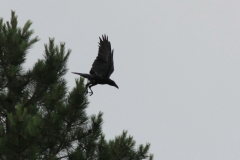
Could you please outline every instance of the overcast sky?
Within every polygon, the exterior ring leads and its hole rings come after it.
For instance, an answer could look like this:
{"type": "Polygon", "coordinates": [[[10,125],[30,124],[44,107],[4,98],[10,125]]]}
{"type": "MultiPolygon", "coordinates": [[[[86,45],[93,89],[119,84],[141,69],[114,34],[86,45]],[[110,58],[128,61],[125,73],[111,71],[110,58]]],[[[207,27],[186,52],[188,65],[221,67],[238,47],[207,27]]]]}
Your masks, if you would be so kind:
{"type": "Polygon", "coordinates": [[[69,90],[75,86],[75,80],[78,76],[70,73],[74,72],[88,73],[94,60],[97,56],[99,36],[107,34],[114,50],[115,70],[111,77],[116,82],[120,89],[105,85],[92,87],[94,94],[89,98],[90,104],[87,110],[89,115],[96,114],[100,111],[104,112],[104,122],[103,129],[107,139],[113,138],[124,130],[134,137],[138,144],[151,143],[150,152],[154,154],[154,160],[240,160],[240,8],[240,0],[187,0],[183,1],[175,0],[163,0],[155,1],[147,0],[113,1],[50,1],[44,0],[38,1],[22,0],[20,1],[1,1],[0,15],[5,21],[10,19],[11,10],[15,10],[21,27],[29,18],[33,23],[32,28],[41,40],[29,51],[26,68],[32,67],[36,60],[43,57],[44,44],[48,42],[48,37],[54,37],[57,43],[66,41],[66,47],[72,50],[68,63],[69,72],[65,76],[68,81],[69,90]]]}

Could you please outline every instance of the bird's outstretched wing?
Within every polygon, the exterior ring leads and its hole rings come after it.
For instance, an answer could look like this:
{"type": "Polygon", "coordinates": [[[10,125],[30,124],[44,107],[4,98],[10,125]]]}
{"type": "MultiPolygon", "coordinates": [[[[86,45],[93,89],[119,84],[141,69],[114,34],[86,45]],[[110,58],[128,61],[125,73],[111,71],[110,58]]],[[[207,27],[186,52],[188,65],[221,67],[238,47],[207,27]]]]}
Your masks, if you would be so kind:
{"type": "Polygon", "coordinates": [[[113,55],[113,51],[111,51],[111,45],[109,41],[108,42],[108,37],[105,35],[103,35],[101,40],[100,36],[99,39],[100,39],[99,46],[98,55],[95,60],[90,71],[90,74],[95,74],[99,76],[106,77],[104,78],[109,78],[111,74],[112,74],[114,70],[113,55]]]}

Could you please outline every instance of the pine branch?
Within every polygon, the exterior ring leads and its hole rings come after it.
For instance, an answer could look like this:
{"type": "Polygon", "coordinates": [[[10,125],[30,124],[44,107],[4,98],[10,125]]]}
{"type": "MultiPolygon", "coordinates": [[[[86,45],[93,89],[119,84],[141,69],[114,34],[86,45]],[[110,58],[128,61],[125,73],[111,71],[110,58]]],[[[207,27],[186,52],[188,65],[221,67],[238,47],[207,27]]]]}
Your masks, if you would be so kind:
{"type": "Polygon", "coordinates": [[[0,103],[2,104],[3,108],[7,110],[7,112],[9,112],[8,108],[6,106],[3,101],[1,95],[0,98],[0,103]]]}
{"type": "Polygon", "coordinates": [[[71,126],[67,126],[66,130],[65,131],[60,139],[60,144],[58,148],[55,153],[55,154],[59,153],[61,149],[65,139],[64,139],[69,131],[71,126]]]}
{"type": "Polygon", "coordinates": [[[120,155],[123,154],[126,149],[128,149],[128,146],[127,146],[116,156],[117,160],[119,156],[120,159],[120,155]]]}
{"type": "Polygon", "coordinates": [[[5,85],[0,88],[0,92],[5,88],[7,87],[8,83],[5,84],[5,85]]]}

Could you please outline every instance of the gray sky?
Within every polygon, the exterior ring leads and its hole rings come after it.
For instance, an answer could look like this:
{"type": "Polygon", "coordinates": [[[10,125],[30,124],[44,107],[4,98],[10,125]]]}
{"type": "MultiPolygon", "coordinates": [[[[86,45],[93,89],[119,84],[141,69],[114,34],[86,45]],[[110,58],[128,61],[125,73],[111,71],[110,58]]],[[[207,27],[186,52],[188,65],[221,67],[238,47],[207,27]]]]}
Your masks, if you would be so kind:
{"type": "Polygon", "coordinates": [[[32,67],[38,58],[42,58],[44,49],[43,44],[48,43],[48,37],[55,37],[56,42],[66,42],[66,47],[72,49],[68,65],[69,71],[66,76],[68,83],[69,89],[74,87],[77,76],[70,73],[72,71],[87,73],[97,55],[99,36],[107,34],[114,50],[115,71],[111,77],[118,85],[120,89],[104,85],[93,87],[94,94],[89,99],[91,103],[86,111],[90,114],[96,114],[100,111],[104,112],[104,124],[103,129],[107,139],[113,138],[124,130],[134,137],[138,144],[147,142],[151,143],[150,152],[154,154],[156,160],[240,160],[240,154],[240,66],[240,1],[234,0],[229,1],[223,0],[189,0],[183,1],[173,0],[149,1],[145,0],[119,1],[50,1],[43,0],[39,1],[23,0],[19,1],[1,1],[0,15],[5,21],[10,19],[11,10],[15,10],[21,27],[29,18],[33,23],[32,27],[41,40],[29,52],[26,67],[32,67]]]}

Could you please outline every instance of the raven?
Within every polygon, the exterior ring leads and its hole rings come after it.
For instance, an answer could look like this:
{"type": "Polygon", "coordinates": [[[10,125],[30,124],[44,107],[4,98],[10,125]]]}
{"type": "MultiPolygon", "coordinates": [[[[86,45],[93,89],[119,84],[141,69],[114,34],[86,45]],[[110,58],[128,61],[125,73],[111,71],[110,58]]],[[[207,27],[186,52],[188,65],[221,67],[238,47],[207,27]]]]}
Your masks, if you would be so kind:
{"type": "Polygon", "coordinates": [[[86,74],[82,73],[72,72],[73,74],[77,74],[83,77],[88,79],[89,81],[86,85],[86,93],[90,93],[88,92],[88,88],[91,90],[90,95],[90,97],[93,93],[92,89],[90,88],[98,84],[107,84],[115,87],[118,88],[117,84],[112,80],[109,78],[113,72],[114,71],[113,54],[113,50],[111,50],[111,44],[108,40],[108,38],[106,35],[102,35],[102,40],[100,36],[99,38],[100,40],[99,44],[98,55],[95,60],[90,71],[90,74],[86,74]]]}

